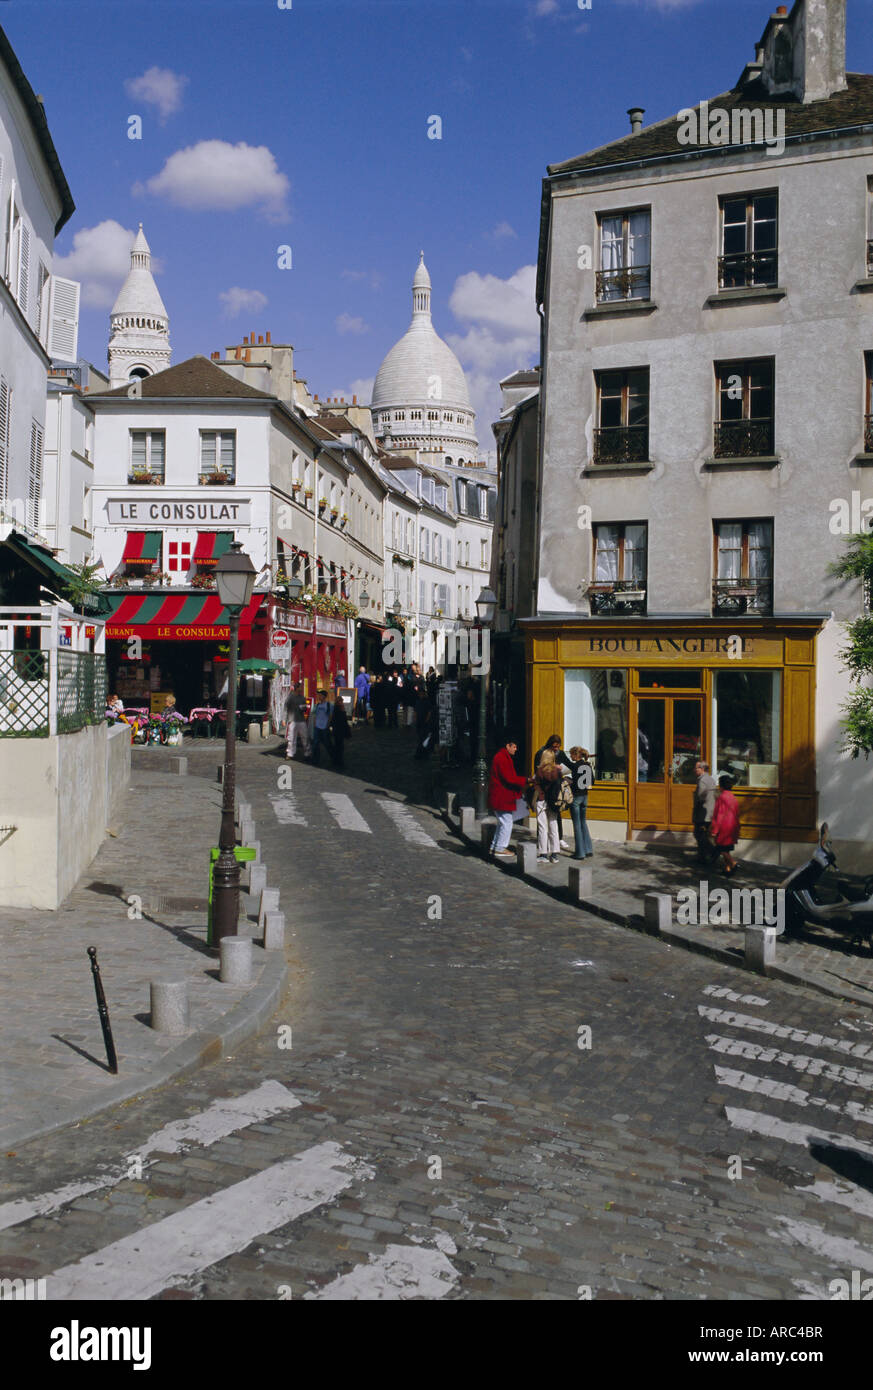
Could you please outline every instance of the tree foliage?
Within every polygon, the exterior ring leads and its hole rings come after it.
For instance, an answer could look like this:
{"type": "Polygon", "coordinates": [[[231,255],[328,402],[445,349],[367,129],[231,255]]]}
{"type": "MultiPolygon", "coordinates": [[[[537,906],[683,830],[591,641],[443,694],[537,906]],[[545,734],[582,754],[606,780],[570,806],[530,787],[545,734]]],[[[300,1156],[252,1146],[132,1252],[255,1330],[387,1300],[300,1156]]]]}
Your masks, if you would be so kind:
{"type": "MultiPolygon", "coordinates": [[[[866,759],[873,750],[873,616],[869,611],[846,625],[847,646],[840,653],[855,686],[842,706],[844,717],[842,722],[845,738],[843,749],[855,759],[863,752],[866,759]]],[[[845,583],[854,580],[862,580],[868,611],[873,590],[873,532],[849,536],[844,556],[829,567],[830,574],[845,583]]]]}

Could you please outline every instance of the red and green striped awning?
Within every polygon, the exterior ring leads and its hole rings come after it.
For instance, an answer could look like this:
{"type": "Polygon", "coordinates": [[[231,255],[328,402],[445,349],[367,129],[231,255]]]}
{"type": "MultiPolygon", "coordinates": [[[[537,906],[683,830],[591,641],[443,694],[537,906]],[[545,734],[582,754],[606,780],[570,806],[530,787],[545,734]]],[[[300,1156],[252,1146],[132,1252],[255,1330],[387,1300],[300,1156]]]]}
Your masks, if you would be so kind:
{"type": "MultiPolygon", "coordinates": [[[[177,594],[108,594],[114,610],[106,621],[106,637],[110,639],[124,639],[135,635],[148,640],[227,640],[230,634],[228,614],[216,594],[182,592],[177,594]]],[[[240,617],[240,640],[251,638],[251,626],[265,596],[256,593],[240,617]]]]}
{"type": "Polygon", "coordinates": [[[232,532],[221,532],[217,533],[200,531],[198,535],[192,560],[200,567],[208,568],[216,565],[218,561],[229,549],[235,536],[232,532]]]}
{"type": "Polygon", "coordinates": [[[151,566],[160,559],[162,534],[160,531],[148,532],[130,531],[127,535],[122,561],[122,565],[145,566],[151,566]]]}

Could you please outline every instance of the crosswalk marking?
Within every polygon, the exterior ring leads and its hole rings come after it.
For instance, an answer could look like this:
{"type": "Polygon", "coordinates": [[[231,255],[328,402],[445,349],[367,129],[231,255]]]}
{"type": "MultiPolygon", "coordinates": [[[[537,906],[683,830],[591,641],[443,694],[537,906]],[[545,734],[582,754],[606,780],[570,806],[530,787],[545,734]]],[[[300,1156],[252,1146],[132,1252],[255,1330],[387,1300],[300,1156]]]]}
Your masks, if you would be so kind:
{"type": "Polygon", "coordinates": [[[873,1156],[873,1145],[857,1139],[806,1125],[782,1120],[777,1117],[761,1112],[725,1107],[725,1113],[729,1123],[736,1128],[806,1148],[812,1142],[839,1147],[847,1152],[851,1151],[868,1156],[873,1156]]]}
{"type": "Polygon", "coordinates": [[[787,1052],[775,1047],[766,1047],[748,1040],[731,1038],[716,1034],[707,1034],[706,1040],[712,1050],[721,1055],[736,1056],[765,1063],[772,1062],[812,1076],[822,1076],[828,1079],[873,1090],[873,1072],[864,1072],[854,1068],[830,1062],[818,1057],[787,1052]]]}
{"type": "Polygon", "coordinates": [[[850,1103],[845,1106],[811,1095],[801,1088],[766,1077],[716,1066],[715,1075],[719,1084],[767,1097],[773,1100],[782,1101],[802,1107],[815,1107],[868,1124],[873,1124],[873,1111],[850,1103]]]}
{"type": "Polygon", "coordinates": [[[411,813],[404,806],[390,799],[377,798],[376,803],[394,823],[405,841],[429,847],[438,848],[436,841],[421,828],[411,813]]]}
{"type": "Polygon", "coordinates": [[[106,1246],[100,1250],[58,1270],[47,1278],[47,1291],[51,1300],[141,1300],[150,1298],[247,1247],[253,1241],[340,1195],[358,1177],[372,1177],[372,1172],[330,1140],[313,1147],[106,1246]]]}
{"type": "Polygon", "coordinates": [[[352,1271],[335,1279],[318,1291],[305,1294],[305,1300],[371,1300],[440,1299],[450,1292],[461,1276],[442,1251],[416,1246],[388,1245],[380,1256],[370,1256],[367,1264],[360,1264],[352,1271]]]}
{"type": "Polygon", "coordinates": [[[307,826],[308,822],[299,810],[295,796],[289,792],[285,792],[280,795],[273,795],[269,797],[276,818],[280,824],[307,826]]]}
{"type": "Polygon", "coordinates": [[[322,792],[321,796],[340,828],[370,834],[372,833],[370,826],[359,812],[348,795],[338,793],[322,792]]]}
{"type": "Polygon", "coordinates": [[[781,1025],[757,1016],[741,1014],[698,1005],[699,1016],[712,1021],[753,1031],[762,1032],[811,1047],[823,1047],[863,1059],[873,1056],[873,1043],[853,1043],[810,1032],[787,1025],[781,1025]]]}
{"type": "MultiPolygon", "coordinates": [[[[147,1156],[155,1152],[178,1153],[193,1145],[208,1146],[242,1128],[299,1106],[301,1102],[279,1082],[271,1080],[239,1096],[220,1099],[199,1113],[164,1126],[137,1148],[137,1156],[143,1160],[143,1169],[148,1167],[147,1156]]],[[[71,1183],[33,1197],[14,1200],[0,1206],[0,1230],[54,1211],[79,1197],[114,1186],[128,1177],[128,1166],[118,1165],[100,1175],[71,1183]]]]}
{"type": "Polygon", "coordinates": [[[739,994],[724,986],[709,985],[702,990],[705,995],[726,1000],[727,1002],[740,1003],[749,1006],[767,1006],[769,1001],[759,996],[748,994],[739,994]]]}

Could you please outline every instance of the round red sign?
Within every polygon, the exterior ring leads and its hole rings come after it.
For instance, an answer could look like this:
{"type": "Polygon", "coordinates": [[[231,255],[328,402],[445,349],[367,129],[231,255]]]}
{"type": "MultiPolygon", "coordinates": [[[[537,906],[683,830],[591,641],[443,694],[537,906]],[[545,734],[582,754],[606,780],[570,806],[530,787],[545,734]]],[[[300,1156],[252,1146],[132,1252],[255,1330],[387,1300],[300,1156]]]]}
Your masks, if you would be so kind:
{"type": "Polygon", "coordinates": [[[273,631],[271,639],[271,644],[275,647],[283,647],[287,645],[289,640],[288,633],[282,629],[278,629],[273,631]]]}

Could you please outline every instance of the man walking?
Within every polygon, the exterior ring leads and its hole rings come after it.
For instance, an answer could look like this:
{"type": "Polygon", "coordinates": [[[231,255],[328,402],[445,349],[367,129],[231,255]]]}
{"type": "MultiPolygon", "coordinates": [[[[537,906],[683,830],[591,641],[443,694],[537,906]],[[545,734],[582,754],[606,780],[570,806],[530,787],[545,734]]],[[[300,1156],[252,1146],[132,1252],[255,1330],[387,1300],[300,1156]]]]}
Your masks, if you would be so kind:
{"type": "Polygon", "coordinates": [[[370,685],[365,666],[361,665],[358,675],[355,680],[356,700],[354,718],[356,722],[366,722],[368,703],[370,695],[370,685]]]}
{"type": "Polygon", "coordinates": [[[697,844],[697,862],[708,865],[713,862],[716,855],[710,836],[711,823],[714,811],[717,789],[716,780],[711,776],[709,763],[699,760],[695,765],[695,774],[697,778],[693,801],[692,814],[693,833],[697,844]]]}
{"type": "Polygon", "coordinates": [[[503,745],[495,754],[491,764],[488,799],[490,809],[497,815],[497,824],[490,849],[496,859],[511,860],[515,858],[509,846],[517,800],[529,785],[528,780],[517,775],[513,762],[518,746],[514,737],[508,734],[503,745]]]}
{"type": "Polygon", "coordinates": [[[310,713],[308,724],[312,754],[312,760],[315,765],[320,765],[320,752],[322,745],[326,748],[329,756],[332,752],[329,734],[332,712],[332,708],[327,699],[327,691],[319,690],[317,699],[310,713]]]}
{"type": "Polygon", "coordinates": [[[286,758],[295,759],[298,739],[302,746],[305,758],[309,758],[310,740],[304,714],[306,703],[301,684],[297,683],[292,688],[285,705],[286,719],[286,758]]]}

